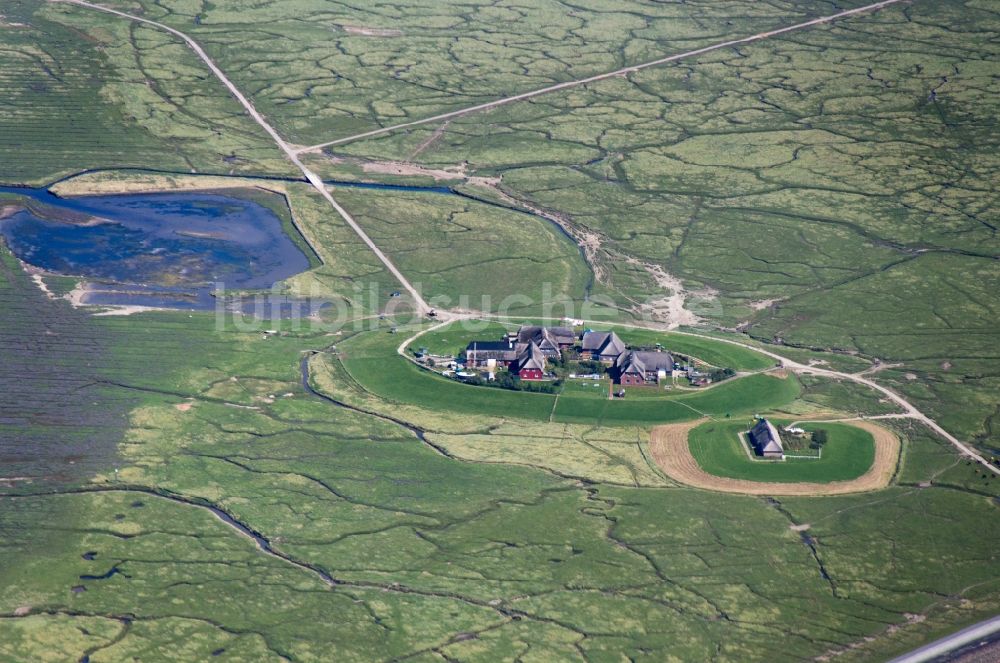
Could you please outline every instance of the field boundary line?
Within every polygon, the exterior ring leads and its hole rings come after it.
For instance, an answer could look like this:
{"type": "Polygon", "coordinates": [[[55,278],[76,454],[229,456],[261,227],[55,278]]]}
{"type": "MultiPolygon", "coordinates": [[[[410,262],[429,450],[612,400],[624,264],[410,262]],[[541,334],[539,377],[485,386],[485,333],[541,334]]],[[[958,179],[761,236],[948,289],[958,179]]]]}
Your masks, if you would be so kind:
{"type": "MultiPolygon", "coordinates": [[[[878,11],[889,6],[911,0],[883,0],[878,2],[785,27],[759,33],[746,37],[721,42],[704,47],[576,80],[568,81],[457,110],[421,119],[389,126],[297,149],[296,154],[309,153],[329,147],[389,133],[406,128],[445,120],[554,92],[572,88],[632,73],[733,46],[747,44],[859,14],[878,11]]],[[[74,2],[77,0],[56,0],[74,2]]]]}

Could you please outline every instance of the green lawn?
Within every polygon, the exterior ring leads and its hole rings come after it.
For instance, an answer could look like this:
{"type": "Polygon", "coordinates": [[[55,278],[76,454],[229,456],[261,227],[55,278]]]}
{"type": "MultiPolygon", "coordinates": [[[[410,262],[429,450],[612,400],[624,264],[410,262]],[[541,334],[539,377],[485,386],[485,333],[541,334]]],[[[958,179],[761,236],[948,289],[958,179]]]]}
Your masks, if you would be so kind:
{"type": "MultiPolygon", "coordinates": [[[[774,360],[756,351],[721,341],[675,333],[608,325],[592,324],[587,326],[596,330],[614,329],[627,345],[638,347],[650,347],[660,342],[666,350],[690,356],[717,367],[726,367],[744,371],[758,370],[774,366],[774,360]]],[[[425,334],[413,344],[414,348],[425,347],[432,353],[446,354],[462,350],[472,340],[498,340],[507,330],[517,329],[518,324],[480,321],[457,322],[425,334]]]]}
{"type": "MultiPolygon", "coordinates": [[[[695,418],[703,413],[720,416],[730,413],[749,413],[775,408],[794,400],[800,392],[800,384],[793,378],[779,378],[767,375],[756,375],[735,379],[712,388],[697,392],[653,391],[643,397],[607,400],[605,388],[585,387],[574,384],[556,399],[555,395],[508,391],[494,388],[464,385],[419,368],[395,353],[400,336],[379,331],[356,336],[338,345],[344,367],[364,388],[386,401],[410,404],[430,409],[481,415],[503,415],[536,420],[614,425],[651,424],[695,418]]],[[[450,345],[449,334],[439,331],[428,342],[436,346],[450,345]]],[[[422,336],[415,345],[425,345],[422,336]]]]}
{"type": "MultiPolygon", "coordinates": [[[[689,434],[689,449],[705,471],[718,476],[768,482],[790,482],[805,481],[822,483],[854,479],[865,473],[874,461],[874,440],[868,432],[846,424],[802,424],[806,430],[824,429],[829,432],[829,440],[823,448],[821,459],[787,459],[783,461],[750,461],[737,435],[747,429],[747,420],[723,422],[712,421],[697,427],[689,434]]],[[[776,424],[788,423],[775,420],[776,424]]]]}
{"type": "Polygon", "coordinates": [[[668,351],[688,355],[717,367],[728,367],[737,370],[757,370],[775,366],[775,361],[765,355],[739,346],[707,339],[675,333],[664,333],[647,330],[624,328],[617,328],[617,333],[630,345],[652,345],[660,342],[668,351]]]}
{"type": "Polygon", "coordinates": [[[514,324],[507,324],[494,322],[472,321],[461,321],[424,334],[410,346],[413,351],[425,346],[430,353],[444,355],[462,353],[470,341],[477,340],[498,340],[509,330],[516,330],[518,326],[514,324]]]}

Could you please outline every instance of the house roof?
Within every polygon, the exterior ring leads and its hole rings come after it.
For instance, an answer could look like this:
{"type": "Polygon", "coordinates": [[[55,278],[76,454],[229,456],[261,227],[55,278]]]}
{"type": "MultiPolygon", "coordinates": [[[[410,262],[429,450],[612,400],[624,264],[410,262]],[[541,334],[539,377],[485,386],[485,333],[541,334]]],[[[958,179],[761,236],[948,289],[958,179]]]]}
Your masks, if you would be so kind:
{"type": "Polygon", "coordinates": [[[533,369],[544,370],[545,366],[545,357],[538,346],[533,342],[529,342],[526,348],[517,356],[515,366],[517,371],[528,369],[533,369]]]}
{"type": "Polygon", "coordinates": [[[636,351],[635,353],[640,360],[645,364],[648,370],[665,370],[669,371],[673,369],[674,360],[672,356],[669,352],[646,351],[636,351]]]}
{"type": "Polygon", "coordinates": [[[480,352],[497,351],[504,351],[512,349],[510,345],[507,341],[472,341],[467,346],[466,351],[480,352]]]}
{"type": "Polygon", "coordinates": [[[636,373],[644,375],[646,370],[645,364],[635,351],[620,354],[616,361],[616,365],[619,369],[620,374],[636,373]]]}
{"type": "Polygon", "coordinates": [[[759,449],[760,453],[769,452],[783,452],[780,436],[775,426],[766,419],[760,419],[753,427],[750,432],[753,443],[759,449]]]}
{"type": "Polygon", "coordinates": [[[519,342],[528,342],[533,341],[542,348],[546,348],[546,346],[557,349],[560,344],[566,345],[570,345],[574,343],[576,337],[572,330],[562,327],[552,327],[530,326],[525,325],[519,328],[517,337],[519,342]]]}
{"type": "Polygon", "coordinates": [[[588,351],[593,351],[598,350],[603,346],[611,332],[601,331],[585,331],[582,337],[582,349],[588,351]]]}
{"type": "Polygon", "coordinates": [[[583,334],[582,341],[582,348],[584,351],[595,352],[604,357],[615,357],[625,352],[626,348],[624,343],[614,331],[588,331],[583,334]]]}
{"type": "Polygon", "coordinates": [[[673,356],[666,352],[638,351],[634,350],[620,354],[615,364],[622,373],[668,370],[673,369],[673,356]]]}

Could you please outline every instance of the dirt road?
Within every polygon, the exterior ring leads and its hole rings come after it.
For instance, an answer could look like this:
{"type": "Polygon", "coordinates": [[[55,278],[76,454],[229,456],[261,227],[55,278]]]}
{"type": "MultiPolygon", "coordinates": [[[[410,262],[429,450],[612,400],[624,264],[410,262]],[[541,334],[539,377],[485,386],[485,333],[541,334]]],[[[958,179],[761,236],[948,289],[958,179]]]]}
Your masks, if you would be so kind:
{"type": "Polygon", "coordinates": [[[337,145],[392,132],[406,128],[446,120],[479,111],[491,109],[506,104],[627,74],[726,48],[750,43],[855,15],[879,10],[908,0],[886,0],[789,26],[737,39],[729,40],[701,48],[665,57],[613,71],[550,86],[418,120],[397,124],[298,149],[298,154],[320,150],[325,147],[337,145]]]}
{"type": "MultiPolygon", "coordinates": [[[[855,374],[825,369],[796,362],[774,352],[750,344],[701,333],[659,329],[654,325],[645,325],[616,322],[615,326],[639,329],[652,329],[725,343],[748,349],[772,358],[784,368],[800,374],[824,376],[834,380],[846,380],[865,385],[882,394],[904,409],[906,413],[891,415],[884,418],[911,418],[924,424],[958,449],[962,455],[975,460],[995,474],[1000,475],[1000,469],[990,463],[980,454],[959,440],[901,396],[890,389],[879,384],[859,373],[855,374]]],[[[594,325],[608,325],[607,321],[599,321],[583,320],[584,323],[594,325]]],[[[482,316],[500,320],[505,316],[482,316]]]]}
{"type": "Polygon", "coordinates": [[[759,482],[715,476],[704,471],[691,453],[688,444],[688,432],[707,420],[700,419],[694,421],[660,426],[653,429],[650,444],[651,455],[658,466],[672,479],[689,486],[722,492],[752,495],[801,496],[835,495],[878,490],[889,485],[896,468],[900,450],[900,440],[893,432],[867,421],[844,421],[872,433],[875,443],[875,458],[872,466],[866,473],[854,480],[825,483],[800,482],[792,483],[759,482]]]}
{"type": "MultiPolygon", "coordinates": [[[[182,32],[161,23],[82,0],[49,0],[53,2],[63,2],[111,14],[158,28],[176,36],[185,42],[209,68],[305,177],[362,240],[411,296],[419,313],[426,314],[431,309],[422,296],[349,214],[332,196],[320,177],[304,165],[298,157],[300,153],[325,146],[349,141],[479,110],[655,66],[718,49],[752,42],[861,13],[873,11],[909,0],[887,0],[779,29],[736,40],[732,40],[588,78],[568,82],[414,122],[396,125],[300,150],[293,149],[263,117],[194,40],[182,32]]],[[[957,439],[895,392],[860,374],[851,374],[800,364],[772,352],[747,344],[696,333],[675,332],[692,336],[707,338],[751,349],[773,358],[785,367],[798,373],[848,380],[865,385],[879,392],[905,409],[908,415],[926,425],[957,448],[962,454],[976,460],[1000,476],[1000,469],[988,463],[985,458],[957,439]]],[[[441,310],[438,317],[442,320],[452,320],[470,316],[441,310]]]]}
{"type": "Polygon", "coordinates": [[[753,350],[770,357],[781,363],[783,367],[800,374],[822,376],[837,380],[846,380],[865,385],[883,395],[904,409],[906,416],[922,423],[956,447],[962,454],[978,461],[995,474],[1000,475],[1000,469],[992,465],[981,455],[949,433],[928,416],[924,414],[908,401],[892,390],[860,374],[846,373],[804,364],[788,359],[776,353],[754,346],[736,341],[690,332],[673,331],[672,333],[710,339],[753,350]]]}
{"type": "Polygon", "coordinates": [[[182,40],[206,65],[245,109],[250,116],[271,138],[287,157],[303,174],[307,180],[334,209],[347,224],[379,259],[388,270],[411,296],[420,314],[426,314],[431,309],[421,295],[374,242],[346,210],[333,198],[322,179],[303,164],[297,154],[272,126],[265,119],[207,54],[198,43],[184,33],[159,22],[82,0],[49,0],[53,2],[72,4],[118,16],[133,21],[149,25],[174,35],[182,40]]]}

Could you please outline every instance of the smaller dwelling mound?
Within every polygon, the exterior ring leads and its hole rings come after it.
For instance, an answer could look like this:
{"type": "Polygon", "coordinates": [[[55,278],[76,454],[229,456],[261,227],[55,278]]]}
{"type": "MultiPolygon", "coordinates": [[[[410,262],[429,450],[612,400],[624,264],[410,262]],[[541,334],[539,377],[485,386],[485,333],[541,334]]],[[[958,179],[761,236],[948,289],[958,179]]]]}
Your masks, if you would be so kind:
{"type": "Polygon", "coordinates": [[[784,454],[779,432],[775,426],[766,419],[762,418],[750,429],[749,434],[750,440],[757,454],[766,458],[783,458],[784,454]]]}

